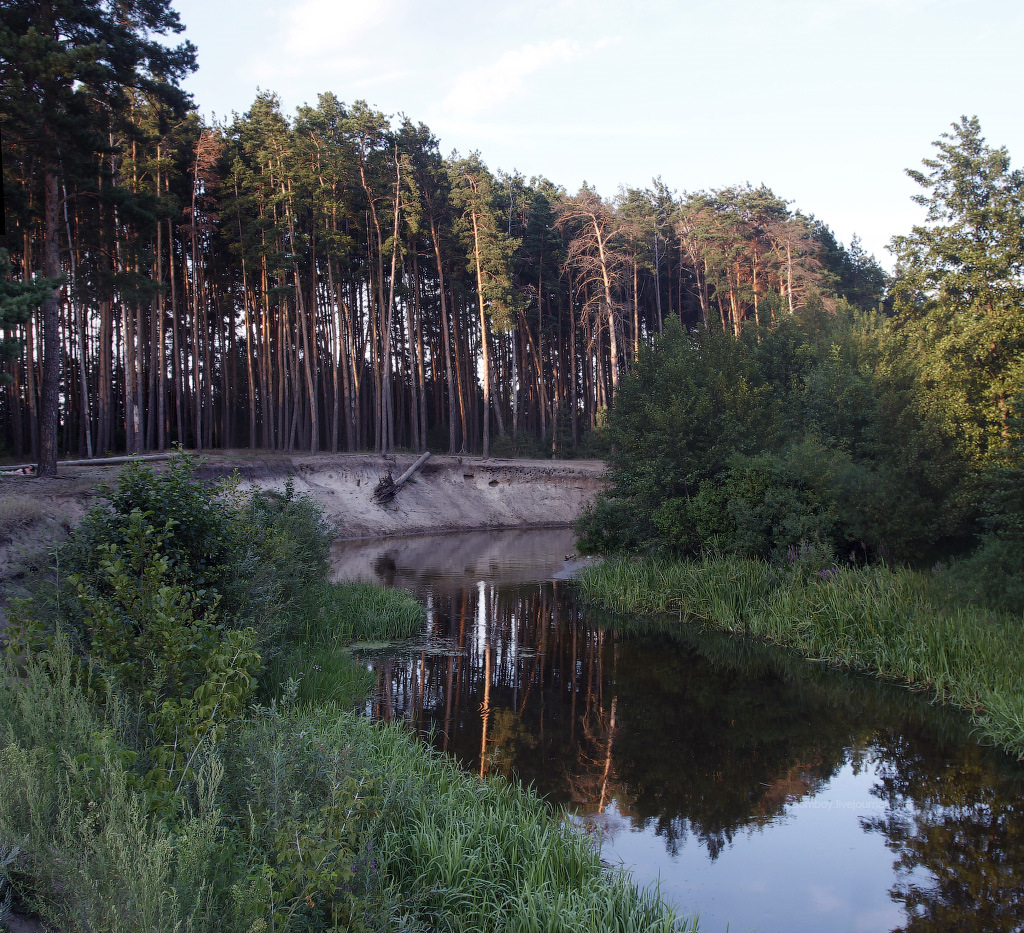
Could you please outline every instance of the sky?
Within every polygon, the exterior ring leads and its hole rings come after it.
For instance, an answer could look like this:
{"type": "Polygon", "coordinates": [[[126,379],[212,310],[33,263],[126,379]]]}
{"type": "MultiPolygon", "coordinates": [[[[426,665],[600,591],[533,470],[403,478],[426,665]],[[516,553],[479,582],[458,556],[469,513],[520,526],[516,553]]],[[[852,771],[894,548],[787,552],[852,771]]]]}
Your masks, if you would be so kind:
{"type": "Polygon", "coordinates": [[[883,265],[891,269],[890,239],[923,220],[923,209],[910,199],[920,189],[904,172],[934,154],[932,143],[962,115],[977,115],[989,145],[1007,147],[1016,167],[1024,156],[1024,2],[1018,0],[503,0],[174,0],[189,39],[198,47],[199,70],[184,82],[205,117],[228,118],[249,108],[259,88],[277,93],[287,114],[328,90],[347,104],[360,99],[389,115],[403,114],[430,127],[445,153],[478,151],[491,169],[545,177],[573,192],[585,181],[610,198],[622,187],[647,187],[656,176],[677,193],[763,183],[796,208],[827,223],[846,245],[856,233],[883,265]]]}

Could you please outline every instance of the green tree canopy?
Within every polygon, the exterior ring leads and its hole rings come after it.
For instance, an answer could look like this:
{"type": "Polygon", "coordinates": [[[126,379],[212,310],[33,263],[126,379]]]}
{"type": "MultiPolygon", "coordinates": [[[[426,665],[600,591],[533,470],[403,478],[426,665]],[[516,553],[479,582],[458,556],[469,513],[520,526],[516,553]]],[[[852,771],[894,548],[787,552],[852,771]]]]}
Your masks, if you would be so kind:
{"type": "Polygon", "coordinates": [[[921,390],[928,404],[971,458],[981,463],[999,455],[1008,438],[1008,370],[1024,349],[1024,174],[1011,168],[1007,149],[987,146],[976,117],[964,117],[936,142],[936,158],[923,160],[926,171],[908,170],[908,174],[925,190],[914,199],[926,209],[926,223],[914,227],[910,235],[893,238],[892,249],[899,260],[893,289],[898,326],[906,338],[901,349],[921,362],[921,390]]]}

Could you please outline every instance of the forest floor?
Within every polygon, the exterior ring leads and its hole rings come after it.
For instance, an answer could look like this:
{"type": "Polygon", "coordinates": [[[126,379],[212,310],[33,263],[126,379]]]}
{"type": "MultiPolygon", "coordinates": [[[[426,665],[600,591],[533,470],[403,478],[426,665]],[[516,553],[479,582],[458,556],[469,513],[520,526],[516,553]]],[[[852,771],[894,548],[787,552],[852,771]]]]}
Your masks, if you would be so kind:
{"type": "MultiPolygon", "coordinates": [[[[198,474],[205,479],[220,479],[237,473],[242,483],[283,492],[290,479],[296,494],[307,494],[319,502],[341,538],[365,538],[465,530],[535,527],[571,524],[604,485],[604,462],[588,460],[483,459],[470,456],[432,456],[385,507],[372,501],[377,482],[390,471],[396,480],[416,459],[415,454],[399,454],[390,460],[374,454],[300,454],[271,451],[219,450],[203,455],[198,474]]],[[[3,604],[18,593],[33,569],[44,562],[48,546],[58,543],[96,501],[102,485],[113,483],[124,464],[98,461],[60,465],[55,479],[0,473],[0,629],[3,625],[3,604]]],[[[148,465],[159,471],[166,461],[156,459],[148,465]]]]}

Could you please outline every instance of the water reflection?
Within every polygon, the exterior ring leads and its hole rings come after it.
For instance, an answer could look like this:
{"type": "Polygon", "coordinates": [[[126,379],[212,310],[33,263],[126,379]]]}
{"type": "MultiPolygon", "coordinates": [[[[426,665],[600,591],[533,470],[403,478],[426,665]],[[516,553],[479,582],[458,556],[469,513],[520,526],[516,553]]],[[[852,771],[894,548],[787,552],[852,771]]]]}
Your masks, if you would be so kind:
{"type": "Polygon", "coordinates": [[[882,833],[894,855],[897,879],[890,891],[893,899],[902,903],[910,919],[905,928],[914,933],[967,929],[1010,931],[1024,930],[1024,812],[1018,795],[1005,793],[999,782],[993,782],[983,762],[967,758],[938,765],[919,748],[907,747],[907,743],[895,741],[888,748],[889,755],[878,767],[879,780],[873,791],[886,804],[885,815],[862,821],[866,830],[882,833]]]}
{"type": "Polygon", "coordinates": [[[426,637],[400,650],[367,658],[379,676],[371,713],[383,719],[402,718],[477,774],[499,774],[527,782],[605,830],[604,857],[631,867],[641,882],[660,879],[664,892],[685,910],[698,910],[705,930],[879,930],[1021,930],[1024,852],[1020,769],[971,741],[966,721],[902,690],[825,670],[749,642],[672,627],[630,626],[581,610],[568,583],[546,582],[572,550],[570,537],[460,537],[448,563],[441,540],[387,545],[366,559],[389,582],[416,590],[429,608],[426,637]]]}

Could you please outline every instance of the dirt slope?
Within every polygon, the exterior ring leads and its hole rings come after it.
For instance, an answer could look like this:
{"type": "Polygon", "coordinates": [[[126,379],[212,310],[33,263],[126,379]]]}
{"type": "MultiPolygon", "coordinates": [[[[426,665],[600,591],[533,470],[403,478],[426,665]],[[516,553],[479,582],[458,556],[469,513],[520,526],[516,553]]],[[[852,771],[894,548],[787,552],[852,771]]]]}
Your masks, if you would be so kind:
{"type": "MultiPolygon", "coordinates": [[[[244,482],[267,488],[282,489],[290,476],[297,492],[307,493],[320,502],[342,538],[371,537],[467,529],[522,527],[571,523],[602,486],[603,463],[595,461],[484,460],[470,457],[432,457],[399,491],[393,502],[383,507],[371,501],[376,482],[390,469],[396,479],[416,458],[412,455],[399,455],[392,463],[371,455],[308,455],[299,457],[256,457],[234,465],[244,482]]],[[[212,476],[231,473],[232,462],[222,465],[212,461],[203,471],[212,476]]]]}
{"type": "MultiPolygon", "coordinates": [[[[321,503],[341,538],[377,537],[430,532],[569,524],[603,486],[604,463],[597,461],[484,460],[474,457],[432,457],[385,508],[374,503],[371,496],[378,481],[390,469],[396,479],[416,459],[414,455],[400,455],[389,461],[374,455],[287,454],[267,451],[230,451],[213,453],[202,460],[200,475],[213,479],[238,473],[243,483],[282,491],[290,478],[297,492],[309,494],[321,503]]],[[[20,475],[0,475],[0,617],[5,598],[16,594],[26,571],[45,557],[45,548],[61,538],[94,502],[99,485],[113,482],[123,465],[95,461],[77,465],[61,465],[58,477],[38,479],[20,475]]],[[[154,470],[162,469],[163,460],[150,463],[154,470]]]]}

